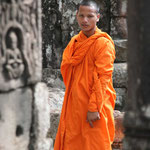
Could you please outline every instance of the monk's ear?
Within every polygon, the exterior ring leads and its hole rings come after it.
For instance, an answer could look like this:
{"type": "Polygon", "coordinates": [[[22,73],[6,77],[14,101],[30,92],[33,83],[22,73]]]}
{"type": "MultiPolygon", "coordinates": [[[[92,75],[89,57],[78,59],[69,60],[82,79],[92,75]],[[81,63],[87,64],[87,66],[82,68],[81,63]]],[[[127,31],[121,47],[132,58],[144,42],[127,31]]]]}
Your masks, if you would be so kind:
{"type": "Polygon", "coordinates": [[[97,20],[96,21],[98,22],[100,18],[100,13],[98,13],[97,16],[97,20]]]}

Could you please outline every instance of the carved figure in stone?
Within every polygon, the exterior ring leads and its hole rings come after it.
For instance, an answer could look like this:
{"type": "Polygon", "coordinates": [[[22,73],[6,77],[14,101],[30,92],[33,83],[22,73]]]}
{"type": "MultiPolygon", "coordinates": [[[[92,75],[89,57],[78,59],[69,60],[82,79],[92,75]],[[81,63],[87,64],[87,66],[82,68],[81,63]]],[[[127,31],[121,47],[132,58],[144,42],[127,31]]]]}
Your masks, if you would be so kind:
{"type": "Polygon", "coordinates": [[[7,90],[18,88],[18,87],[37,82],[37,81],[41,80],[41,73],[40,75],[41,67],[41,36],[40,38],[41,32],[41,5],[41,0],[0,0],[0,86],[0,91],[9,91],[7,90]],[[3,83],[4,85],[6,87],[3,87],[3,83]]]}
{"type": "Polygon", "coordinates": [[[20,51],[18,47],[18,41],[17,36],[15,32],[12,31],[9,33],[10,47],[11,48],[7,48],[6,53],[6,63],[5,67],[8,73],[9,78],[12,79],[16,79],[20,77],[22,75],[24,70],[24,66],[22,56],[20,51]]]}

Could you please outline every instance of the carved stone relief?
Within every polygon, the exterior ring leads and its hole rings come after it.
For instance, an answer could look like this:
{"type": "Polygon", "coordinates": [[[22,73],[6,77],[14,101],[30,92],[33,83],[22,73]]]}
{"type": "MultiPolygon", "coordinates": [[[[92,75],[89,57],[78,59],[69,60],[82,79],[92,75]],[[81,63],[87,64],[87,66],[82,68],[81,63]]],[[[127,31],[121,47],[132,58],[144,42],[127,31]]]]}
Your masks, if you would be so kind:
{"type": "MultiPolygon", "coordinates": [[[[6,36],[6,44],[8,45],[5,45],[6,51],[5,57],[4,57],[6,60],[5,59],[4,70],[8,71],[7,72],[7,76],[8,74],[9,79],[15,79],[19,78],[23,74],[24,70],[23,58],[21,52],[21,51],[18,46],[18,42],[19,42],[17,35],[13,29],[11,29],[13,30],[6,34],[9,34],[7,35],[6,36]]],[[[21,44],[21,41],[20,42],[21,44]]]]}
{"type": "Polygon", "coordinates": [[[31,83],[30,84],[39,80],[40,80],[41,76],[38,71],[41,69],[41,53],[40,44],[41,46],[40,37],[40,23],[39,19],[40,11],[39,12],[40,6],[40,2],[36,0],[7,0],[1,2],[0,9],[0,63],[0,90],[4,91],[15,88],[21,86],[25,86],[23,85],[31,83]]]}

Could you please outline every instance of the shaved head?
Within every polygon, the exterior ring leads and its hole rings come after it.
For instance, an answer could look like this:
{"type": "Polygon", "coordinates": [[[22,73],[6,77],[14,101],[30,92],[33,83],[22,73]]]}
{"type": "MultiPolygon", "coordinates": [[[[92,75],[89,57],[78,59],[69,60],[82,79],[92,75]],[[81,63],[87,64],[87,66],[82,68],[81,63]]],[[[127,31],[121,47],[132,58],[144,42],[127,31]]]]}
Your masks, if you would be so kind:
{"type": "Polygon", "coordinates": [[[96,12],[96,13],[100,13],[100,8],[95,0],[82,0],[78,5],[77,10],[79,10],[79,7],[82,6],[91,6],[95,8],[96,12]]]}

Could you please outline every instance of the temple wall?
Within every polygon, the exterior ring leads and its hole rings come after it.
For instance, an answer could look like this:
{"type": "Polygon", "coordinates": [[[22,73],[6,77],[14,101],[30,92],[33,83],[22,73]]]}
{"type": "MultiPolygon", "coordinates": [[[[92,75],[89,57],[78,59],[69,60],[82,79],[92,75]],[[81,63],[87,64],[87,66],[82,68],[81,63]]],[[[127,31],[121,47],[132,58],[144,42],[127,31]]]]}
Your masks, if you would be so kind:
{"type": "Polygon", "coordinates": [[[47,138],[47,133],[50,127],[50,110],[48,104],[48,89],[45,83],[41,83],[42,73],[42,44],[41,29],[42,25],[41,20],[41,0],[0,0],[0,150],[50,150],[50,138],[47,138]]]}

